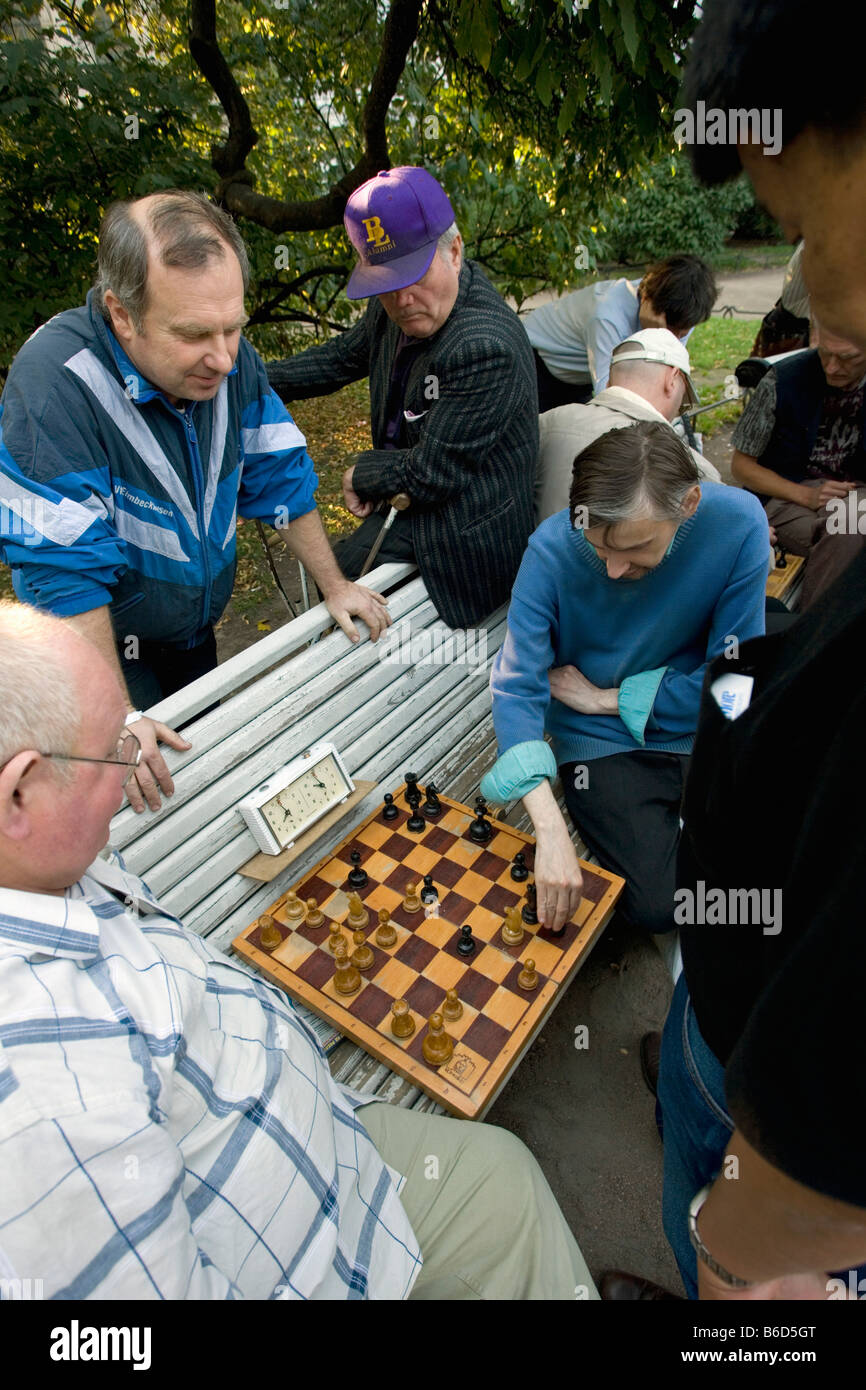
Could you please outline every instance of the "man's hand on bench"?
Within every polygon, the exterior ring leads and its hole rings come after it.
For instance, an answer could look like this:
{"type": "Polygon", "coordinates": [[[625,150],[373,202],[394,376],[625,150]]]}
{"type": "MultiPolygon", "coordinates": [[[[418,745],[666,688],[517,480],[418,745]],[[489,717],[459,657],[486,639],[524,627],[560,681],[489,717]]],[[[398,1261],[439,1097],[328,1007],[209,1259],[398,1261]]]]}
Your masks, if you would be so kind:
{"type": "Polygon", "coordinates": [[[162,723],[154,720],[144,715],[130,727],[142,747],[142,760],[127,787],[128,800],[134,811],[138,813],[144,810],[145,804],[153,811],[159,810],[161,805],[159,788],[167,797],[174,792],[174,783],[166,763],[158,747],[158,740],[178,750],[184,750],[193,746],[183,736],[162,723]]]}
{"type": "Polygon", "coordinates": [[[340,584],[333,586],[325,596],[325,604],[332,617],[353,643],[361,640],[358,630],[351,620],[351,614],[359,617],[369,626],[372,642],[376,641],[392,622],[384,596],[359,584],[344,580],[340,584]]]}

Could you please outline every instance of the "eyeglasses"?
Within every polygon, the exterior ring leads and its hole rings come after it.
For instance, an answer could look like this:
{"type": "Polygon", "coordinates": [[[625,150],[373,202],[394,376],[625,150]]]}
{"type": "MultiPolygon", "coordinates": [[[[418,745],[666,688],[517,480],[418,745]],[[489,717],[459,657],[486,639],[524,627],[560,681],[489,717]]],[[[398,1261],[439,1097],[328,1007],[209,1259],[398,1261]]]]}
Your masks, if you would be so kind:
{"type": "Polygon", "coordinates": [[[126,730],[118,741],[116,757],[112,758],[96,758],[79,755],[68,755],[57,753],[41,752],[39,756],[66,761],[80,761],[125,766],[127,771],[122,784],[125,788],[142,759],[142,749],[138,739],[132,732],[126,730]]]}

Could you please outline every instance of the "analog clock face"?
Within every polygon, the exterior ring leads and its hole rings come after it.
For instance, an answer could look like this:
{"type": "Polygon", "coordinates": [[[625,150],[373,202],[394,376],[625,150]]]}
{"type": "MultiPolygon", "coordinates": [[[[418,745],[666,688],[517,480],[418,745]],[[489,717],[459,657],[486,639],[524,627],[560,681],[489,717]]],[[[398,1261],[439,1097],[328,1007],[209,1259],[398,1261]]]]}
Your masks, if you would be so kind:
{"type": "Polygon", "coordinates": [[[348,788],[331,754],[306,769],[278,794],[262,805],[261,812],[279,842],[285,845],[338,800],[347,794],[348,788]]]}

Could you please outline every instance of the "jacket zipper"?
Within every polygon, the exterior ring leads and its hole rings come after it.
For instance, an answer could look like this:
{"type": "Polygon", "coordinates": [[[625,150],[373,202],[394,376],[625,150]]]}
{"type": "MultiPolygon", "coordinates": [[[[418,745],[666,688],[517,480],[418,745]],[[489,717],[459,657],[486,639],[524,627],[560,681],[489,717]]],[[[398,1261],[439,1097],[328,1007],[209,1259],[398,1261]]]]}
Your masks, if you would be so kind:
{"type": "Polygon", "coordinates": [[[195,493],[195,502],[201,540],[203,567],[205,584],[203,594],[202,617],[202,628],[208,627],[211,602],[212,579],[208,553],[209,539],[205,523],[203,504],[203,473],[197,438],[192,417],[194,405],[190,404],[182,413],[187,432],[189,449],[193,466],[192,470],[195,493]]]}

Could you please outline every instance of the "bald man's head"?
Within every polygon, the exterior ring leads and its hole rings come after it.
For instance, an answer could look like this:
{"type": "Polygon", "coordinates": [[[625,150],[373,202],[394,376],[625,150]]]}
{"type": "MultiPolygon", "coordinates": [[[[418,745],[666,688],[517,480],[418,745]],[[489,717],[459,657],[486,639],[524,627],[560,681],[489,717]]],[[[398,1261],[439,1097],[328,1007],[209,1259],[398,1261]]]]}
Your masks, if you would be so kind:
{"type": "Polygon", "coordinates": [[[126,768],[115,760],[126,717],[126,701],[116,674],[93,645],[60,620],[18,604],[0,603],[0,706],[4,712],[0,732],[0,885],[24,891],[60,894],[77,881],[107,842],[111,818],[122,802],[126,768]]]}

